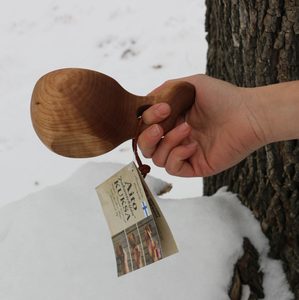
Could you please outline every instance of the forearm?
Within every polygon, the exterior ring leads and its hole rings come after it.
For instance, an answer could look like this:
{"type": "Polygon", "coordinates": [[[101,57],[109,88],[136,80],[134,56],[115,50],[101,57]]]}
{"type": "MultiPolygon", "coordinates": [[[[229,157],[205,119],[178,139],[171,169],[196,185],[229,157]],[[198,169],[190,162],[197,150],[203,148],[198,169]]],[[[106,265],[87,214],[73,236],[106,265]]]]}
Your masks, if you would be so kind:
{"type": "Polygon", "coordinates": [[[299,139],[299,81],[291,81],[293,82],[288,82],[249,89],[252,95],[251,100],[253,109],[255,113],[261,129],[267,143],[295,139],[299,139]]]}

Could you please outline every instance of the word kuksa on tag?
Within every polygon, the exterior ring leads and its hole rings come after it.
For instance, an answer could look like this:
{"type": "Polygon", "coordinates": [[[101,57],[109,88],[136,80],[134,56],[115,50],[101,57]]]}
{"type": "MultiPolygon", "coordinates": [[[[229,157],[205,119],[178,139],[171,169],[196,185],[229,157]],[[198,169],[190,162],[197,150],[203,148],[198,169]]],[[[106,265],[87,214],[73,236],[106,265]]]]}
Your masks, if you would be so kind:
{"type": "Polygon", "coordinates": [[[155,199],[133,161],[96,188],[111,234],[116,258],[118,276],[120,276],[138,269],[178,252],[177,247],[169,227],[155,199]]]}

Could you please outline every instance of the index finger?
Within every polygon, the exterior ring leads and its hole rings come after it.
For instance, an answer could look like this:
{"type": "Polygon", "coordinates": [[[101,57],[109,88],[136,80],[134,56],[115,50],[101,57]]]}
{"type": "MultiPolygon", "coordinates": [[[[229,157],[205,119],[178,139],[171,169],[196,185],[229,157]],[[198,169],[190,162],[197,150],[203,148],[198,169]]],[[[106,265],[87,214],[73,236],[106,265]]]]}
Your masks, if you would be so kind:
{"type": "Polygon", "coordinates": [[[164,120],[170,115],[171,111],[169,104],[165,103],[159,103],[153,105],[143,112],[142,116],[143,122],[147,125],[151,125],[153,124],[162,122],[164,120]]]}

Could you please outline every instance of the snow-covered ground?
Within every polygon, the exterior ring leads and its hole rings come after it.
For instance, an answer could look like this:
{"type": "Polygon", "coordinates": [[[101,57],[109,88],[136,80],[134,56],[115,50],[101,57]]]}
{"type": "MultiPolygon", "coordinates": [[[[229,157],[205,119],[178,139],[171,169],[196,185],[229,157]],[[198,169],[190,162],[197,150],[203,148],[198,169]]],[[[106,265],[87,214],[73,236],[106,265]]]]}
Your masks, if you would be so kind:
{"type": "MultiPolygon", "coordinates": [[[[41,144],[32,128],[30,116],[30,100],[33,87],[37,79],[44,74],[54,69],[66,67],[80,67],[93,69],[114,77],[124,87],[132,93],[144,95],[168,79],[175,78],[205,71],[206,55],[206,45],[204,29],[204,17],[205,9],[203,0],[154,0],[150,1],[140,0],[55,0],[29,0],[25,1],[12,0],[2,3],[0,13],[0,34],[1,38],[0,57],[0,157],[1,175],[0,205],[16,200],[31,192],[38,190],[50,184],[57,183],[66,178],[88,159],[77,160],[60,157],[52,153],[41,144]]],[[[151,173],[175,184],[171,196],[176,197],[199,195],[202,189],[201,179],[180,179],[168,176],[163,170],[154,167],[151,173]]],[[[93,159],[91,161],[110,161],[128,163],[133,159],[130,143],[125,143],[107,155],[93,159]]]]}
{"type": "MultiPolygon", "coordinates": [[[[84,0],[29,0],[25,1],[11,0],[2,4],[0,12],[0,164],[1,168],[0,211],[0,300],[115,299],[191,299],[217,300],[227,299],[226,294],[234,263],[240,254],[243,236],[248,236],[261,254],[261,265],[265,273],[265,289],[268,299],[277,300],[291,299],[280,264],[266,258],[268,244],[252,214],[238,202],[237,198],[222,191],[212,198],[200,197],[202,190],[202,179],[182,179],[169,176],[161,169],[153,166],[151,174],[173,184],[172,191],[158,200],[178,243],[179,253],[160,262],[117,279],[112,245],[107,227],[94,188],[120,166],[104,163],[109,161],[127,164],[133,159],[130,142],[125,143],[113,151],[98,158],[79,160],[60,157],[51,152],[40,143],[31,126],[30,113],[30,97],[35,82],[43,74],[54,69],[65,67],[80,67],[94,69],[112,76],[130,92],[143,95],[166,80],[205,71],[206,47],[204,28],[204,0],[84,0]]],[[[166,184],[153,178],[150,184],[154,191],[158,191],[166,184]]]]}
{"type": "MultiPolygon", "coordinates": [[[[266,300],[283,300],[292,299],[287,287],[280,262],[267,259],[268,243],[251,212],[242,206],[237,197],[221,190],[215,196],[180,199],[157,199],[173,232],[179,249],[179,253],[134,272],[118,278],[113,248],[106,222],[94,187],[121,168],[119,164],[97,163],[89,163],[81,168],[68,180],[55,186],[47,188],[24,199],[8,205],[0,210],[0,299],[7,300],[82,300],[149,299],[228,300],[227,292],[230,282],[234,264],[242,253],[243,236],[247,236],[259,251],[261,267],[264,272],[266,300]]],[[[167,183],[153,178],[147,178],[149,185],[154,193],[160,192],[167,183]]]]}

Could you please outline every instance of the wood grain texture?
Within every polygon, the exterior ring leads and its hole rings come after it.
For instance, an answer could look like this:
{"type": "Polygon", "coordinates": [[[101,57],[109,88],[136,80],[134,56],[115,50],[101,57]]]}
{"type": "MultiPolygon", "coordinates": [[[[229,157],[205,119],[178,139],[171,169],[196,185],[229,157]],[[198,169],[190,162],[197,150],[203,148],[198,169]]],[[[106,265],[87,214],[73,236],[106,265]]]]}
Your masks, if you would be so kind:
{"type": "Polygon", "coordinates": [[[108,76],[92,70],[72,68],[53,71],[40,78],[34,87],[31,104],[31,115],[33,126],[38,136],[47,147],[58,154],[65,156],[78,158],[98,156],[111,150],[125,141],[134,137],[137,129],[137,116],[144,108],[156,103],[165,102],[169,103],[172,109],[171,117],[161,124],[166,132],[172,128],[178,116],[188,109],[194,103],[195,91],[193,85],[186,82],[170,82],[164,90],[144,97],[133,95],[120,86],[115,80],[108,76]]]}

